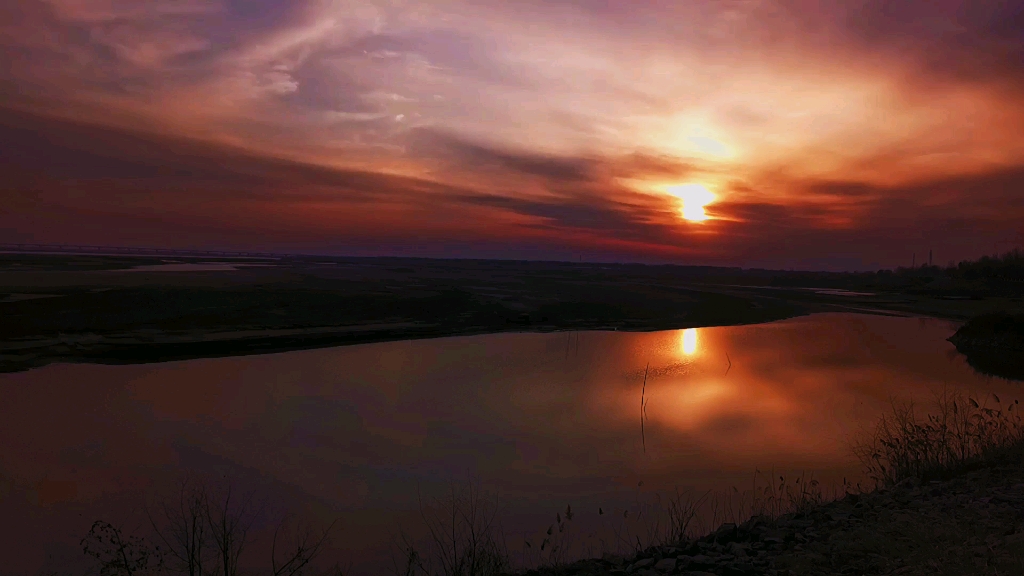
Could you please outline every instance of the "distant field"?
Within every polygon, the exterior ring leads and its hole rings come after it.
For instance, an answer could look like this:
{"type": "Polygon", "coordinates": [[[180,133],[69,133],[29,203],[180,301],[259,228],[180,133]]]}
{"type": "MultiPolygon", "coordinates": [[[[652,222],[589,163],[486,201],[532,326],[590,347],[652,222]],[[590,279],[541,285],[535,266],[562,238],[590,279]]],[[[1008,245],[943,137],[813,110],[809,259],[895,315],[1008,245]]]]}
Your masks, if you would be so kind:
{"type": "Polygon", "coordinates": [[[1011,297],[958,297],[881,283],[867,276],[694,267],[535,262],[372,258],[354,259],[332,258],[247,259],[0,254],[0,371],[17,371],[54,362],[130,363],[258,353],[379,341],[507,331],[603,330],[650,330],[765,322],[821,311],[856,311],[919,314],[963,320],[981,312],[1021,306],[1011,297]]]}

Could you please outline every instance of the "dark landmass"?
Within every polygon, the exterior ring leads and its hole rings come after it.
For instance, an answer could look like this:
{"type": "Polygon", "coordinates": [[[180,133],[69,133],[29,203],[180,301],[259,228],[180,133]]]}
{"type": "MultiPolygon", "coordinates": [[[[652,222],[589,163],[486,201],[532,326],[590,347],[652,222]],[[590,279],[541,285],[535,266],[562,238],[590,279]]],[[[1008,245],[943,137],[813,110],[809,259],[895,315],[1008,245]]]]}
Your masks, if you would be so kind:
{"type": "Polygon", "coordinates": [[[932,316],[962,321],[986,312],[1019,309],[1024,284],[1015,279],[966,274],[956,278],[938,268],[862,273],[791,272],[732,268],[512,261],[305,257],[273,258],[214,258],[15,254],[0,254],[0,372],[20,371],[54,362],[137,363],[263,353],[382,341],[515,331],[606,330],[642,331],[767,322],[817,312],[851,311],[932,316]]]}
{"type": "Polygon", "coordinates": [[[995,312],[976,317],[962,326],[949,339],[966,358],[969,364],[979,371],[1011,379],[1024,380],[1024,313],[995,312]]]}

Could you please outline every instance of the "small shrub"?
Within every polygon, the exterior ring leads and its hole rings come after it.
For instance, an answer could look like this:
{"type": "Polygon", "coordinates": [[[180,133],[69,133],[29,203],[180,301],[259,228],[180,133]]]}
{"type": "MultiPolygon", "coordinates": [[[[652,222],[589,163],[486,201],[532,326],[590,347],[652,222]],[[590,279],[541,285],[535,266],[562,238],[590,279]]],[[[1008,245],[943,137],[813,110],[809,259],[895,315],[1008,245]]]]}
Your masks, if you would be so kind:
{"type": "Polygon", "coordinates": [[[95,521],[87,535],[80,543],[85,554],[94,558],[98,563],[100,576],[136,576],[159,570],[162,564],[160,549],[149,545],[143,538],[126,535],[118,528],[107,522],[95,521]]]}

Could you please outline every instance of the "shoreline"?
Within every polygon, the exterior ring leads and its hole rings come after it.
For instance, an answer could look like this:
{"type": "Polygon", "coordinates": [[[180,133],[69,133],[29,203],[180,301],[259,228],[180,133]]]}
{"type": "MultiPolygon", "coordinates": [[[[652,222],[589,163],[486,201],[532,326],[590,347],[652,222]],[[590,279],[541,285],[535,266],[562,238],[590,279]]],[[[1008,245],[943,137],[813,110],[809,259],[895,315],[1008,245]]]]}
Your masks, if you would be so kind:
{"type": "Polygon", "coordinates": [[[61,335],[55,338],[0,342],[0,373],[14,373],[58,363],[117,365],[145,364],[209,358],[222,358],[290,352],[366,344],[494,334],[592,331],[648,332],[761,324],[782,321],[814,314],[839,313],[928,318],[955,321],[955,318],[879,308],[864,308],[826,303],[772,316],[757,315],[744,319],[725,319],[719,322],[648,322],[625,320],[616,325],[582,322],[572,325],[554,325],[460,326],[430,325],[407,322],[402,323],[315,327],[277,330],[259,329],[210,332],[194,331],[187,335],[142,331],[125,334],[101,335],[92,333],[61,335]]]}
{"type": "Polygon", "coordinates": [[[966,359],[969,365],[981,372],[1013,380],[1024,380],[1024,322],[1024,315],[1001,312],[978,316],[962,326],[948,339],[966,359]]]}
{"type": "Polygon", "coordinates": [[[160,340],[161,335],[147,334],[146,338],[122,335],[110,337],[89,334],[7,344],[0,343],[0,373],[15,373],[56,363],[84,363],[114,365],[143,364],[209,358],[222,358],[290,352],[366,344],[456,337],[522,333],[535,334],[582,331],[647,332],[760,324],[791,319],[825,311],[808,311],[775,318],[723,323],[624,325],[536,326],[529,330],[520,325],[506,328],[485,327],[406,326],[374,331],[372,326],[332,327],[287,330],[285,334],[267,334],[267,330],[233,331],[234,337],[218,337],[218,333],[197,334],[189,338],[160,340]]]}
{"type": "Polygon", "coordinates": [[[654,576],[815,576],[844,575],[1013,574],[1024,570],[1024,470],[1019,456],[1013,461],[989,465],[942,480],[924,482],[911,478],[893,487],[853,494],[775,518],[755,517],[740,524],[724,523],[711,534],[680,544],[651,547],[633,555],[586,559],[567,565],[528,570],[517,574],[524,576],[588,576],[621,575],[654,576]]]}

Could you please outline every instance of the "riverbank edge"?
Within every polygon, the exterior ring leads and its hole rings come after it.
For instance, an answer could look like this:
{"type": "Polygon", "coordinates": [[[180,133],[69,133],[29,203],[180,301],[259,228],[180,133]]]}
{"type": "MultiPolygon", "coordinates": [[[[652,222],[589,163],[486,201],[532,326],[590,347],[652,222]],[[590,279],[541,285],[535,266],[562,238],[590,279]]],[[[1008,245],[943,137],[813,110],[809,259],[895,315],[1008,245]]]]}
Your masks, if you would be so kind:
{"type": "Polygon", "coordinates": [[[411,325],[373,330],[362,326],[289,330],[282,334],[268,334],[264,331],[253,330],[258,336],[248,335],[243,331],[233,331],[234,337],[219,337],[215,334],[198,333],[176,339],[169,335],[151,334],[132,336],[105,337],[91,334],[71,335],[46,340],[9,342],[0,346],[0,373],[20,372],[54,363],[86,363],[116,365],[141,364],[208,358],[219,358],[287,352],[364,344],[494,334],[596,331],[645,332],[760,324],[810,315],[818,310],[795,310],[790,312],[733,321],[674,323],[624,321],[616,324],[528,325],[454,327],[439,325],[411,325]]]}
{"type": "MultiPolygon", "coordinates": [[[[774,313],[761,311],[741,319],[704,320],[697,322],[655,322],[624,319],[613,324],[580,322],[569,325],[513,324],[504,327],[488,326],[454,326],[408,323],[385,326],[354,326],[320,327],[271,331],[266,330],[234,331],[225,334],[196,332],[186,335],[144,333],[107,336],[92,334],[72,334],[46,339],[0,342],[0,373],[20,372],[56,363],[119,365],[143,364],[209,358],[223,358],[288,352],[365,344],[493,334],[597,331],[644,332],[751,325],[782,321],[818,313],[849,313],[904,317],[917,315],[905,310],[871,309],[850,309],[837,305],[806,305],[774,313]]],[[[920,316],[957,321],[961,318],[920,314],[920,316]]]]}
{"type": "Polygon", "coordinates": [[[774,519],[754,517],[739,525],[724,524],[710,534],[690,542],[649,548],[632,556],[612,556],[583,560],[570,564],[520,572],[518,576],[588,576],[609,575],[654,576],[759,576],[848,575],[1001,574],[1024,573],[1024,449],[995,463],[967,470],[946,479],[926,482],[910,478],[893,487],[843,497],[774,519]]]}
{"type": "Polygon", "coordinates": [[[948,339],[966,359],[969,365],[981,372],[1009,379],[1024,380],[1024,313],[995,312],[978,316],[965,323],[948,339]]]}

